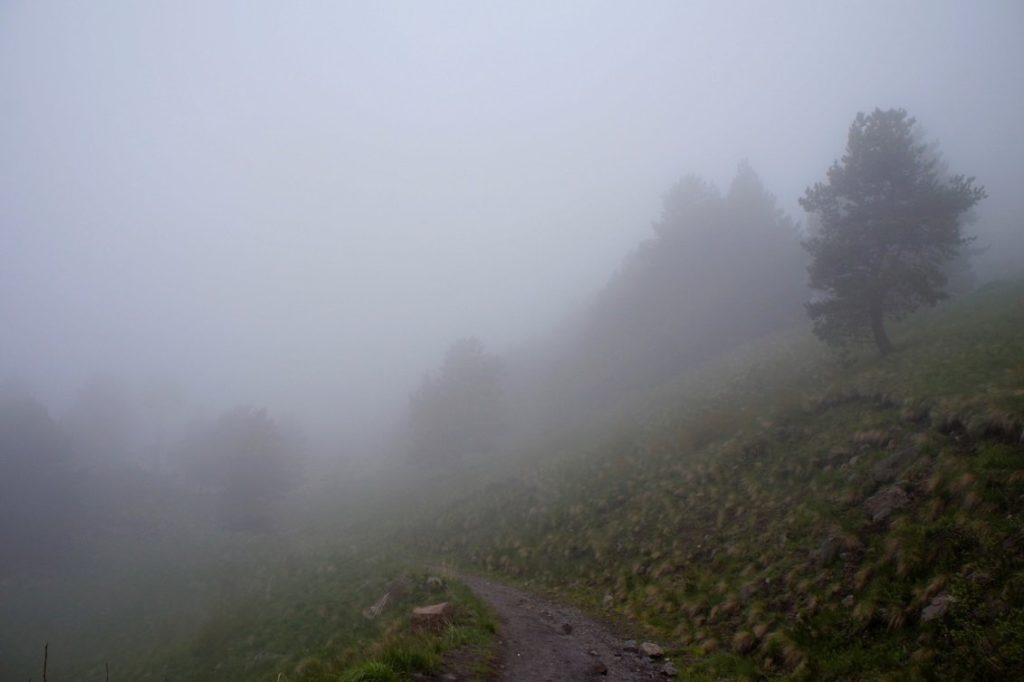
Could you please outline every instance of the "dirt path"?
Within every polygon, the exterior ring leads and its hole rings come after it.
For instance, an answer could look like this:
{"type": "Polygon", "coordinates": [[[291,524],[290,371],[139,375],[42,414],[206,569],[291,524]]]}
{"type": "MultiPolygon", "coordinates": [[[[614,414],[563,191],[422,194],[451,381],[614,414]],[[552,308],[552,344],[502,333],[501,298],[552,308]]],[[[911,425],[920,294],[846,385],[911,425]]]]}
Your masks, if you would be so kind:
{"type": "Polygon", "coordinates": [[[477,577],[466,577],[462,579],[481,597],[494,607],[500,617],[499,636],[498,680],[505,682],[566,682],[602,680],[666,680],[675,678],[670,662],[652,660],[636,652],[635,646],[629,646],[604,627],[576,609],[553,603],[531,594],[477,577]]]}

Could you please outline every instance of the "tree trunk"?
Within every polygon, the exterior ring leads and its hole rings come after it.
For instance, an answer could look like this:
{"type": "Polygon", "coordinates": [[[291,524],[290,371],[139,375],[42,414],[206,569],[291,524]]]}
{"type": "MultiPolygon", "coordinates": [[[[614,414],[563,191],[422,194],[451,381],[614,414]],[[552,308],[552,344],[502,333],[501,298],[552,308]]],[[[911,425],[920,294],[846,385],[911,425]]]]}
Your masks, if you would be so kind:
{"type": "Polygon", "coordinates": [[[874,341],[882,356],[886,356],[893,351],[893,347],[889,339],[884,326],[884,319],[882,307],[879,303],[871,306],[871,324],[874,341]]]}

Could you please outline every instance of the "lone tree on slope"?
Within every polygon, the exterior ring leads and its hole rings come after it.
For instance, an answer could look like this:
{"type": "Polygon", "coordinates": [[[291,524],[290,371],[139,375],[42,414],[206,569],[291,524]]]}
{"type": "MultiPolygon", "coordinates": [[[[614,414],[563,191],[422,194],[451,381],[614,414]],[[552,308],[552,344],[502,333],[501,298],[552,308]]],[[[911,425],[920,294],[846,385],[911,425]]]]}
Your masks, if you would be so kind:
{"type": "Polygon", "coordinates": [[[815,216],[821,228],[803,244],[814,260],[808,268],[811,288],[822,293],[806,306],[814,325],[814,333],[827,344],[838,345],[871,338],[883,355],[894,350],[884,326],[885,318],[899,319],[923,305],[932,305],[946,297],[946,267],[968,240],[963,235],[963,215],[987,195],[983,187],[974,185],[974,178],[943,174],[937,155],[918,139],[914,118],[901,109],[876,110],[868,116],[859,112],[850,128],[845,155],[828,170],[826,183],[817,183],[799,200],[804,209],[815,216]]]}

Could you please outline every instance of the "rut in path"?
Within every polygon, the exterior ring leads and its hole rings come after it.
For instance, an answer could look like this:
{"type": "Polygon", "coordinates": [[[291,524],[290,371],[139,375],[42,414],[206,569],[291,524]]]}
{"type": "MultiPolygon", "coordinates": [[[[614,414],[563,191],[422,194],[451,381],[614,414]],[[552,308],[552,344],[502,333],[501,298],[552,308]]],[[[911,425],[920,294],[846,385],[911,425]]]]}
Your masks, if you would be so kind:
{"type": "Polygon", "coordinates": [[[482,598],[493,606],[499,615],[497,679],[503,682],[568,682],[602,680],[630,682],[637,680],[666,680],[675,678],[674,670],[668,661],[654,661],[633,651],[626,651],[624,642],[603,625],[594,621],[577,609],[553,603],[532,594],[477,577],[464,576],[463,580],[482,598]]]}

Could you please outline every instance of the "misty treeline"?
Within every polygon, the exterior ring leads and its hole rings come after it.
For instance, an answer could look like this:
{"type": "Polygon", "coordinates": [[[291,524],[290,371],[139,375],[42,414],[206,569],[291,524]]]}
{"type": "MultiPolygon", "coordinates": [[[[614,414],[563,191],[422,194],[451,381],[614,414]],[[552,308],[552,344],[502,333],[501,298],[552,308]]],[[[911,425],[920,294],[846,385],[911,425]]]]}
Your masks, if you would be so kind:
{"type": "Polygon", "coordinates": [[[140,537],[159,530],[162,523],[190,520],[236,530],[263,531],[272,529],[277,503],[298,482],[303,443],[300,435],[278,424],[263,410],[240,406],[212,419],[189,413],[172,390],[136,395],[114,381],[101,380],[88,383],[68,412],[57,419],[21,386],[7,386],[0,389],[0,536],[5,550],[0,555],[0,574],[58,564],[100,534],[140,537]]]}
{"type": "MultiPolygon", "coordinates": [[[[971,179],[949,173],[934,146],[923,143],[912,119],[904,111],[879,111],[854,119],[843,158],[802,199],[809,216],[803,225],[785,213],[752,167],[743,161],[724,190],[698,176],[686,176],[668,189],[650,237],[625,258],[604,289],[542,340],[499,356],[473,336],[458,341],[411,395],[403,427],[378,460],[409,462],[423,469],[445,472],[455,467],[489,462],[529,448],[545,435],[615,419],[629,402],[680,378],[690,369],[730,349],[811,315],[823,340],[874,339],[884,353],[892,349],[880,328],[883,321],[944,298],[951,282],[962,288],[971,280],[965,227],[970,208],[985,196],[971,179]]],[[[303,471],[305,444],[301,431],[262,409],[240,406],[209,417],[190,403],[182,391],[166,385],[134,392],[112,380],[88,382],[70,408],[56,416],[23,389],[7,388],[0,395],[0,533],[4,548],[0,572],[57,561],[88,532],[144,532],[174,516],[168,510],[231,530],[271,531],[284,497],[312,476],[303,471]]]]}
{"type": "Polygon", "coordinates": [[[662,213],[653,226],[653,235],[627,256],[606,287],[579,314],[537,347],[522,349],[503,361],[487,354],[478,340],[461,340],[451,347],[436,375],[428,375],[410,401],[408,428],[410,458],[426,465],[463,463],[472,458],[485,459],[503,449],[514,449],[538,434],[609,415],[635,392],[669,378],[708,357],[799,318],[805,297],[805,259],[796,222],[781,210],[752,167],[744,161],[726,191],[693,174],[678,181],[664,196],[662,213]]]}
{"type": "Polygon", "coordinates": [[[901,109],[858,113],[849,129],[845,155],[827,171],[826,181],[811,185],[799,202],[808,214],[805,227],[783,212],[749,163],[743,161],[725,192],[695,174],[683,178],[664,195],[661,217],[653,224],[653,235],[627,257],[604,291],[545,347],[523,350],[506,363],[486,355],[479,341],[461,341],[451,348],[436,378],[429,375],[411,401],[408,435],[411,456],[422,464],[456,463],[523,446],[524,437],[611,417],[633,397],[673,381],[704,360],[799,319],[805,311],[813,323],[813,332],[823,341],[844,351],[857,342],[871,341],[883,355],[894,351],[885,324],[972,287],[975,280],[970,260],[978,251],[964,230],[973,217],[970,210],[987,195],[974,179],[950,173],[935,142],[926,141],[914,118],[901,109]]]}

